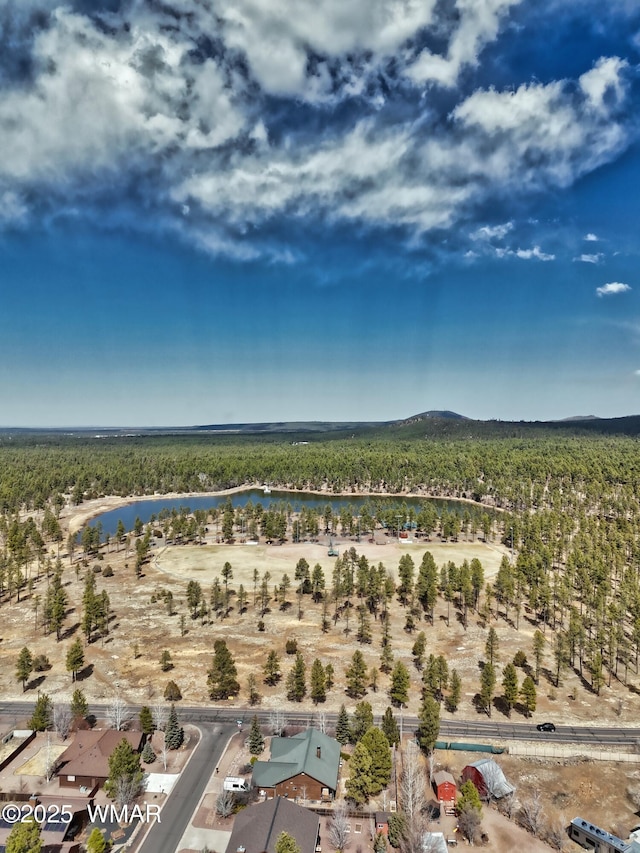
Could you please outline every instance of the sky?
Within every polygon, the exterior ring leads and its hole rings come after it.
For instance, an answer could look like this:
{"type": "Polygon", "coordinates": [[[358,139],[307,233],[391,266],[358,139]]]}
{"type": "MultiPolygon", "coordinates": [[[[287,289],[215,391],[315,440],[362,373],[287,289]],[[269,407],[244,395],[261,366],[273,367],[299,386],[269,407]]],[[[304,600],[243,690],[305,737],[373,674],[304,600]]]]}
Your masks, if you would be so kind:
{"type": "Polygon", "coordinates": [[[591,414],[608,417],[640,413],[640,5],[634,0],[182,0],[0,0],[0,426],[157,426],[297,420],[388,420],[444,408],[479,419],[552,419],[591,414]]]}

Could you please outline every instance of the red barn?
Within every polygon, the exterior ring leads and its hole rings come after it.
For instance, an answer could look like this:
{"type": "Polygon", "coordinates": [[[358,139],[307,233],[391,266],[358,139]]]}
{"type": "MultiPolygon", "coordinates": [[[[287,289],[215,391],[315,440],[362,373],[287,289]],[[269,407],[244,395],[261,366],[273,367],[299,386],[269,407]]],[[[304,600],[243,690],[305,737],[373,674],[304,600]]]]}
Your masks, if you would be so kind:
{"type": "Polygon", "coordinates": [[[457,793],[454,777],[449,773],[445,771],[439,771],[434,774],[433,781],[438,801],[442,803],[447,803],[451,802],[455,803],[457,793]]]}
{"type": "Polygon", "coordinates": [[[461,776],[463,781],[471,780],[475,786],[481,798],[490,798],[498,799],[514,792],[515,788],[507,781],[501,768],[493,759],[485,758],[464,767],[461,776]]]}

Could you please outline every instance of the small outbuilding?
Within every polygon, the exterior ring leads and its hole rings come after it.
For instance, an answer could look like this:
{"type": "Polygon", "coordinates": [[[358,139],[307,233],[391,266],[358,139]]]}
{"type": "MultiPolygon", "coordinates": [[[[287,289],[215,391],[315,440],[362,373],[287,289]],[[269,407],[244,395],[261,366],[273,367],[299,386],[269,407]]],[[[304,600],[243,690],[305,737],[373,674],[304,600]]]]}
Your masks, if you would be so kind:
{"type": "Polygon", "coordinates": [[[498,799],[515,792],[515,787],[508,782],[500,766],[493,759],[485,758],[464,767],[461,775],[463,781],[471,780],[482,798],[492,797],[498,799]]]}
{"type": "Polygon", "coordinates": [[[376,833],[382,834],[388,837],[389,827],[389,813],[384,811],[379,811],[375,813],[375,823],[376,833]]]}
{"type": "Polygon", "coordinates": [[[442,803],[455,803],[457,792],[454,777],[449,773],[445,771],[439,771],[434,774],[433,783],[438,801],[442,803]]]}

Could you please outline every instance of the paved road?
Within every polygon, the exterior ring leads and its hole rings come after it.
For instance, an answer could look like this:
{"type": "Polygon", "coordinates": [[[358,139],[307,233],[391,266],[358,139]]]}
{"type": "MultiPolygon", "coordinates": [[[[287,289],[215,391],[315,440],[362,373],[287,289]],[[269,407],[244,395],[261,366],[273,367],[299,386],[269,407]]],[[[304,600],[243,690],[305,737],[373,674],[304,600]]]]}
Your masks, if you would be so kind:
{"type": "Polygon", "coordinates": [[[175,853],[192,816],[200,801],[212,772],[218,763],[229,737],[237,730],[237,725],[209,725],[201,727],[202,737],[188,765],[188,772],[182,774],[161,811],[161,824],[154,823],[143,844],[139,849],[139,853],[175,853]]]}
{"type": "MultiPolygon", "coordinates": [[[[480,718],[472,720],[442,720],[440,728],[440,740],[453,740],[457,738],[486,740],[517,740],[583,744],[592,746],[605,745],[633,745],[640,742],[640,727],[624,727],[558,726],[555,733],[539,733],[534,722],[512,722],[504,718],[480,718]]],[[[268,724],[272,713],[253,709],[220,708],[201,706],[181,706],[178,710],[180,719],[185,723],[226,725],[241,720],[247,725],[255,713],[262,724],[268,724]]],[[[0,713],[5,729],[16,721],[23,720],[33,712],[33,702],[0,702],[0,713]]],[[[338,714],[319,711],[315,713],[295,712],[283,714],[289,727],[306,727],[311,722],[317,725],[322,713],[326,726],[333,726],[338,714]]],[[[405,732],[413,731],[418,725],[417,717],[404,714],[403,727],[405,732]]],[[[90,711],[98,717],[104,717],[106,705],[91,705],[90,711]]],[[[136,715],[141,706],[131,706],[132,713],[136,715]]]]}

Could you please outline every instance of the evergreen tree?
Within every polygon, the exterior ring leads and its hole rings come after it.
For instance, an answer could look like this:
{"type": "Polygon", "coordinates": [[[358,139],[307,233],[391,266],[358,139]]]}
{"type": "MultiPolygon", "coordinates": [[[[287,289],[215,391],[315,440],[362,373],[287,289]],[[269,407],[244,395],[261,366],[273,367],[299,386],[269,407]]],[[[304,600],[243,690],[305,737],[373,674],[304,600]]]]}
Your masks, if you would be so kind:
{"type": "Polygon", "coordinates": [[[184,740],[184,730],[179,725],[176,709],[172,703],[165,728],[165,744],[168,749],[174,750],[179,748],[182,744],[184,740]]]}
{"type": "Polygon", "coordinates": [[[351,730],[349,717],[344,704],[342,704],[339,711],[336,724],[336,731],[335,735],[336,739],[340,744],[344,745],[349,742],[351,735],[351,730]]]}
{"type": "Polygon", "coordinates": [[[432,696],[426,695],[423,699],[419,714],[419,723],[417,733],[417,739],[421,749],[427,753],[433,751],[439,732],[439,725],[440,705],[432,696]]]}
{"type": "Polygon", "coordinates": [[[168,701],[174,702],[182,699],[182,695],[179,687],[174,680],[168,681],[164,691],[164,698],[168,701]]]}
{"type": "Polygon", "coordinates": [[[41,831],[40,826],[32,817],[28,817],[23,820],[16,822],[13,826],[6,842],[5,853],[41,853],[43,843],[41,837],[41,831]]]}
{"type": "Polygon", "coordinates": [[[169,671],[173,666],[169,650],[163,650],[160,656],[159,663],[160,661],[161,670],[164,672],[169,671]]]}
{"type": "Polygon", "coordinates": [[[414,660],[414,664],[419,671],[424,667],[424,657],[426,649],[426,637],[425,633],[421,631],[418,635],[412,647],[412,653],[414,660]]]}
{"type": "Polygon", "coordinates": [[[19,654],[16,665],[16,679],[22,682],[23,692],[26,690],[26,684],[33,670],[33,658],[31,652],[27,647],[23,647],[19,654]]]}
{"type": "Polygon", "coordinates": [[[371,766],[370,770],[371,784],[369,794],[376,795],[389,784],[391,777],[392,763],[389,742],[382,731],[374,726],[368,729],[360,740],[360,744],[364,745],[368,751],[371,759],[371,766]]]}
{"type": "Polygon", "coordinates": [[[109,776],[103,787],[108,796],[117,801],[119,806],[130,803],[140,792],[144,775],[140,765],[140,757],[124,737],[113,751],[108,759],[109,771],[109,776]]]}
{"type": "Polygon", "coordinates": [[[219,639],[214,642],[214,655],[211,667],[208,674],[209,695],[211,699],[225,699],[237,696],[240,691],[240,686],[237,680],[237,668],[225,641],[219,639]]]}
{"type": "Polygon", "coordinates": [[[391,746],[399,744],[400,738],[399,728],[390,706],[386,709],[382,719],[381,726],[382,730],[391,746]]]}
{"type": "Polygon", "coordinates": [[[43,693],[38,695],[33,713],[28,724],[28,728],[40,732],[45,731],[50,728],[52,720],[52,704],[48,695],[43,693]]]}
{"type": "Polygon", "coordinates": [[[98,827],[94,827],[89,836],[86,843],[86,849],[87,853],[106,853],[107,849],[107,843],[102,831],[98,827]]]}
{"type": "Polygon", "coordinates": [[[264,667],[264,682],[270,686],[275,686],[281,678],[280,665],[278,655],[275,650],[271,650],[268,654],[267,660],[264,667]]]}
{"type": "Polygon", "coordinates": [[[406,667],[401,661],[397,661],[393,669],[389,694],[392,704],[397,707],[401,706],[408,703],[410,680],[409,673],[406,667]]]}
{"type": "Polygon", "coordinates": [[[503,682],[502,682],[504,698],[508,708],[508,715],[510,716],[512,708],[517,700],[519,691],[517,672],[513,663],[508,663],[505,667],[503,675],[503,682]]]}
{"type": "Polygon", "coordinates": [[[257,716],[255,714],[252,720],[251,727],[248,740],[249,750],[252,755],[259,755],[264,750],[265,742],[259,724],[257,716]]]}
{"type": "Polygon", "coordinates": [[[306,685],[306,667],[302,655],[298,652],[296,655],[296,660],[286,679],[286,692],[287,698],[291,701],[301,702],[306,694],[307,690],[306,685]]]}
{"type": "Polygon", "coordinates": [[[369,751],[362,743],[358,743],[355,748],[349,763],[350,775],[345,784],[346,796],[359,806],[368,801],[372,786],[371,769],[372,763],[369,751]]]}
{"type": "Polygon", "coordinates": [[[494,666],[489,663],[485,663],[481,675],[481,680],[480,701],[483,709],[487,711],[489,717],[491,717],[491,705],[496,683],[496,678],[494,666]]]}
{"type": "Polygon", "coordinates": [[[538,630],[536,630],[533,637],[533,653],[535,664],[535,680],[536,684],[539,683],[539,673],[546,643],[544,635],[538,630]]]}
{"type": "Polygon", "coordinates": [[[324,671],[325,675],[325,686],[327,691],[331,690],[334,684],[334,669],[332,664],[328,663],[325,667],[324,671]]]}
{"type": "Polygon", "coordinates": [[[139,713],[139,718],[141,730],[145,735],[149,735],[154,731],[153,716],[149,706],[143,705],[139,713]]]}
{"type": "Polygon", "coordinates": [[[456,805],[456,810],[458,815],[470,807],[475,810],[480,814],[482,810],[482,803],[478,791],[472,781],[469,779],[460,786],[458,799],[456,805]]]}
{"type": "Polygon", "coordinates": [[[350,741],[355,744],[358,743],[367,730],[373,726],[373,713],[371,704],[366,701],[361,701],[355,706],[353,717],[351,724],[351,730],[350,741]]]}
{"type": "Polygon", "coordinates": [[[489,630],[485,646],[485,652],[489,663],[493,666],[497,658],[499,642],[498,641],[497,633],[492,626],[489,630]]]}
{"type": "Polygon", "coordinates": [[[346,691],[349,696],[353,698],[360,698],[366,694],[367,669],[365,661],[361,651],[357,649],[353,654],[350,666],[347,669],[345,674],[347,686],[346,691]]]}
{"type": "Polygon", "coordinates": [[[84,652],[81,640],[78,636],[76,639],[68,649],[66,657],[66,668],[72,675],[72,682],[76,681],[78,672],[84,667],[84,652]]]}
{"type": "Polygon", "coordinates": [[[82,690],[77,688],[73,693],[70,706],[71,712],[75,719],[84,719],[88,713],[88,704],[85,696],[82,690]]]}
{"type": "Polygon", "coordinates": [[[326,680],[324,667],[319,659],[315,659],[312,665],[310,677],[310,696],[315,705],[326,700],[326,680]]]}
{"type": "Polygon", "coordinates": [[[446,702],[447,708],[450,712],[454,712],[457,710],[461,696],[461,679],[456,670],[454,669],[451,674],[450,685],[450,692],[446,702]]]}
{"type": "Polygon", "coordinates": [[[146,764],[151,764],[156,760],[156,756],[153,749],[150,741],[147,741],[142,751],[141,756],[142,761],[146,764]]]}
{"type": "Polygon", "coordinates": [[[247,679],[247,688],[249,703],[252,706],[259,704],[261,700],[261,696],[257,689],[257,681],[256,676],[252,673],[250,673],[247,679]]]}
{"type": "Polygon", "coordinates": [[[536,688],[533,680],[528,674],[523,681],[520,693],[525,707],[526,716],[530,716],[536,709],[537,697],[536,688]]]}
{"type": "Polygon", "coordinates": [[[285,831],[282,831],[277,838],[275,849],[275,853],[301,853],[301,849],[294,837],[285,831]]]}

